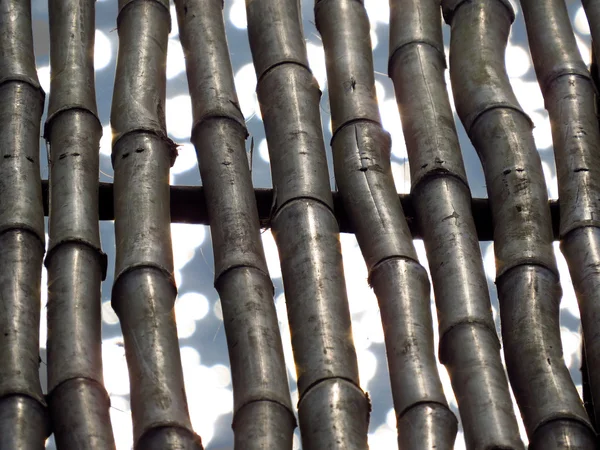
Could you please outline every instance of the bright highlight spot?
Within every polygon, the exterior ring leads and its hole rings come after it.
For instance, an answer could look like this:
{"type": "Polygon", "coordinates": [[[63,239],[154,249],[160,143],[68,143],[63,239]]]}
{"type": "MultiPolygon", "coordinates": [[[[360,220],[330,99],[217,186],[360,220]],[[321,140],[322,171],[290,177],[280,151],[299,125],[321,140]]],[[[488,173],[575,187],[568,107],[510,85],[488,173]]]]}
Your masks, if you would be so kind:
{"type": "Polygon", "coordinates": [[[179,317],[185,316],[185,317],[195,321],[201,320],[205,318],[209,311],[210,307],[208,299],[203,295],[197,292],[187,292],[177,298],[175,305],[176,316],[179,317]]]}
{"type": "Polygon", "coordinates": [[[267,230],[261,234],[264,251],[270,276],[275,279],[277,278],[281,278],[282,275],[277,246],[272,233],[271,230],[267,230]]]}
{"type": "Polygon", "coordinates": [[[553,175],[553,171],[551,167],[546,161],[542,161],[542,167],[547,188],[549,199],[558,199],[558,190],[557,177],[553,175]]]}
{"type": "Polygon", "coordinates": [[[243,114],[246,120],[250,120],[256,113],[259,108],[256,93],[255,93],[257,81],[255,71],[253,64],[249,63],[241,67],[235,74],[234,80],[240,106],[243,114]]]}
{"type": "Polygon", "coordinates": [[[179,34],[178,22],[177,17],[176,9],[175,5],[170,7],[171,25],[171,30],[169,36],[169,38],[174,38],[178,36],[179,34]]]}
{"type": "Polygon", "coordinates": [[[171,223],[171,234],[175,269],[180,270],[194,258],[196,249],[204,242],[206,234],[204,227],[196,225],[177,223],[171,223]]]}
{"type": "Polygon", "coordinates": [[[377,369],[377,359],[374,354],[370,351],[366,350],[357,350],[357,356],[359,372],[360,383],[363,390],[367,391],[369,382],[373,379],[376,373],[377,369]]]}
{"type": "Polygon", "coordinates": [[[50,91],[50,67],[48,66],[44,66],[37,69],[37,73],[40,84],[42,88],[45,92],[48,95],[50,91]]]}
{"type": "Polygon", "coordinates": [[[402,159],[407,157],[407,152],[398,106],[394,97],[387,100],[379,102],[379,108],[381,116],[383,128],[390,133],[392,141],[392,154],[396,157],[402,159]]]}
{"type": "Polygon", "coordinates": [[[364,3],[369,19],[372,24],[378,23],[385,24],[389,24],[390,13],[389,2],[383,2],[380,0],[365,0],[364,3]]]}
{"type": "Polygon", "coordinates": [[[590,29],[586,14],[583,6],[580,6],[577,11],[575,15],[574,22],[574,27],[577,32],[586,36],[590,36],[590,29]]]}
{"type": "Polygon", "coordinates": [[[546,111],[539,111],[539,112],[530,113],[530,117],[533,122],[535,126],[533,130],[534,139],[538,150],[543,149],[547,149],[551,147],[553,143],[552,138],[551,127],[549,117],[546,111]]]}
{"type": "Polygon", "coordinates": [[[229,12],[229,20],[233,26],[239,29],[247,29],[247,20],[245,4],[244,0],[235,0],[232,5],[229,12]]]}
{"type": "Polygon", "coordinates": [[[524,81],[518,78],[514,78],[510,79],[511,85],[516,97],[526,113],[531,116],[536,112],[544,112],[545,106],[544,99],[537,81],[524,81]]]}
{"type": "Polygon", "coordinates": [[[407,194],[410,192],[411,182],[409,165],[406,159],[403,163],[392,161],[391,166],[392,173],[394,180],[397,193],[407,194]]]}
{"type": "Polygon", "coordinates": [[[561,337],[563,352],[563,356],[566,366],[570,369],[579,369],[580,364],[580,360],[581,338],[578,332],[569,330],[567,327],[561,326],[560,330],[561,332],[561,337]]]}
{"type": "Polygon", "coordinates": [[[167,79],[171,79],[184,72],[186,67],[185,66],[185,61],[183,49],[179,41],[175,39],[169,39],[168,43],[167,64],[167,69],[166,73],[167,79]]]}
{"type": "Polygon", "coordinates": [[[101,70],[105,68],[111,63],[112,57],[112,45],[110,40],[106,34],[100,30],[96,30],[95,35],[94,58],[94,67],[96,71],[101,70]]]}
{"type": "Polygon", "coordinates": [[[318,83],[321,90],[324,90],[327,82],[327,79],[324,50],[322,45],[319,40],[319,44],[308,42],[306,46],[307,48],[307,54],[310,68],[318,83]]]}
{"type": "Polygon", "coordinates": [[[531,59],[529,52],[525,49],[523,47],[509,44],[506,50],[505,56],[505,60],[508,76],[512,78],[517,78],[526,75],[532,66],[531,59]]]}
{"type": "Polygon", "coordinates": [[[558,270],[559,272],[562,290],[562,298],[560,304],[560,308],[568,311],[573,316],[578,319],[580,318],[580,312],[572,281],[566,260],[560,249],[560,245],[558,241],[553,242],[555,256],[556,256],[558,270]]]}
{"type": "Polygon", "coordinates": [[[122,337],[118,337],[103,341],[102,348],[103,370],[105,385],[109,395],[119,395],[124,396],[129,395],[130,390],[129,379],[129,374],[125,356],[125,352],[122,337]]]}
{"type": "Polygon", "coordinates": [[[119,319],[116,313],[112,307],[110,300],[102,302],[101,313],[103,322],[109,325],[115,325],[119,323],[119,319]]]}
{"type": "Polygon", "coordinates": [[[180,95],[166,100],[166,122],[168,133],[176,139],[187,139],[191,136],[192,120],[192,114],[191,99],[189,95],[180,95]]]}
{"type": "Polygon", "coordinates": [[[107,126],[103,126],[102,135],[100,142],[100,154],[106,156],[110,157],[112,152],[112,130],[110,125],[105,125],[107,126]]]}
{"type": "Polygon", "coordinates": [[[178,175],[182,173],[197,167],[197,158],[195,149],[192,144],[187,143],[178,146],[178,155],[175,161],[174,165],[171,169],[171,174],[178,175]]]}
{"type": "Polygon", "coordinates": [[[291,342],[291,334],[288,321],[287,310],[285,301],[285,297],[283,294],[276,297],[275,304],[278,321],[283,347],[284,356],[287,370],[290,381],[296,382],[297,376],[294,360],[291,342]]]}

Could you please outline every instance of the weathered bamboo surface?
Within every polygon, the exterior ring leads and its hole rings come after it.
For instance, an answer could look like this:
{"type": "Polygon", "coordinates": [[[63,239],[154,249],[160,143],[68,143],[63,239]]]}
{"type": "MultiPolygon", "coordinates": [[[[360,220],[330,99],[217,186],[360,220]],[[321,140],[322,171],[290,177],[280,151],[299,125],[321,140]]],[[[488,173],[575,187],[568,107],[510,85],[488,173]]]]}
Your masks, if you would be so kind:
{"type": "Polygon", "coordinates": [[[113,146],[116,258],[115,278],[112,295],[112,305],[121,322],[130,377],[132,414],[135,448],[152,450],[168,448],[201,449],[200,438],[192,431],[187,404],[173,307],[177,291],[173,276],[173,258],[171,244],[169,206],[169,169],[177,155],[173,144],[167,137],[165,122],[166,55],[170,16],[168,0],[119,0],[118,30],[119,34],[119,49],[111,118],[113,133],[113,146]]]}
{"type": "Polygon", "coordinates": [[[417,217],[426,248],[438,312],[440,360],[448,370],[458,404],[467,446],[473,449],[496,448],[523,448],[504,370],[500,356],[500,346],[493,319],[487,283],[471,208],[470,193],[444,77],[446,65],[442,35],[440,0],[391,0],[389,74],[393,81],[402,122],[411,170],[412,192],[417,217]]]}
{"type": "Polygon", "coordinates": [[[41,273],[45,239],[40,178],[39,149],[40,124],[44,102],[44,93],[39,84],[34,59],[30,1],[26,0],[10,0],[0,2],[0,124],[0,193],[0,282],[0,449],[43,449],[49,432],[46,403],[39,380],[39,341],[41,273]]]}
{"type": "MultiPolygon", "coordinates": [[[[370,24],[363,0],[315,0],[315,23],[322,37],[332,120],[332,150],[338,192],[331,191],[320,113],[320,89],[309,67],[300,0],[245,0],[251,48],[272,173],[273,189],[253,189],[246,144],[248,133],[235,88],[221,0],[174,0],[179,28],[171,35],[171,0],[118,0],[117,30],[120,39],[112,108],[114,184],[98,183],[101,126],[95,96],[94,66],[95,4],[93,0],[48,0],[50,25],[50,101],[44,134],[49,150],[49,180],[40,180],[39,137],[44,98],[35,67],[30,0],[0,0],[0,413],[0,449],[43,449],[51,431],[59,449],[116,449],[110,418],[110,399],[103,385],[100,287],[108,266],[100,244],[99,221],[115,219],[116,263],[111,303],[120,320],[129,372],[134,449],[203,449],[188,412],[174,310],[176,291],[170,229],[171,222],[210,224],[215,263],[214,284],[219,295],[231,366],[234,440],[236,450],[292,449],[297,411],[304,450],[364,450],[383,428],[369,434],[370,402],[360,383],[338,233],[355,232],[380,306],[400,449],[453,448],[458,425],[444,397],[435,359],[429,283],[411,239],[424,238],[438,313],[440,362],[446,365],[457,401],[468,449],[523,449],[500,353],[478,241],[494,239],[505,361],[532,449],[597,449],[597,438],[563,360],[559,323],[560,285],[551,240],[560,239],[579,302],[586,345],[584,395],[592,393],[595,418],[600,412],[600,339],[597,331],[600,249],[598,210],[600,199],[600,134],[594,84],[579,53],[564,0],[521,0],[536,72],[551,120],[561,208],[547,197],[544,176],[532,133],[532,123],[517,101],[503,62],[514,13],[509,0],[390,0],[389,76],[393,81],[411,168],[412,195],[397,195],[391,172],[390,135],[383,129],[376,93],[371,39],[380,17],[370,24]],[[203,187],[169,186],[169,172],[178,151],[167,135],[165,113],[167,51],[178,35],[183,46],[193,119],[191,138],[196,150],[203,187]],[[271,226],[278,247],[297,377],[298,406],[292,406],[271,282],[260,233],[271,226]],[[451,27],[451,78],[458,113],[484,167],[489,199],[472,199],[446,87],[440,8],[451,27]],[[44,248],[44,214],[49,215],[48,284],[48,395],[39,384],[40,283],[44,248]]],[[[596,44],[600,39],[600,2],[582,0],[596,44]]]]}
{"type": "Polygon", "coordinates": [[[580,308],[590,386],[596,418],[600,413],[600,274],[598,270],[600,258],[600,128],[596,114],[595,89],[591,76],[579,53],[564,0],[521,0],[528,33],[530,47],[537,76],[551,120],[561,208],[560,234],[562,250],[566,258],[580,308]]]}
{"type": "Polygon", "coordinates": [[[336,182],[343,202],[356,229],[356,236],[367,265],[370,283],[378,299],[385,337],[386,349],[398,428],[398,441],[401,448],[453,448],[457,429],[456,419],[447,405],[435,361],[429,283],[425,269],[419,264],[405,217],[399,203],[390,167],[391,139],[382,127],[375,92],[369,21],[363,3],[352,0],[320,0],[315,3],[316,25],[321,34],[325,52],[333,133],[332,144],[336,182]]]}
{"type": "Polygon", "coordinates": [[[246,0],[250,44],[258,81],[257,90],[268,144],[274,189],[272,226],[280,258],[296,367],[299,396],[298,411],[303,444],[305,450],[328,449],[366,449],[370,407],[368,399],[360,387],[355,349],[353,344],[350,316],[343,272],[338,225],[334,215],[319,110],[320,90],[308,67],[307,53],[301,26],[300,5],[296,0],[246,0]]]}
{"type": "Polygon", "coordinates": [[[540,161],[533,139],[531,121],[522,110],[512,91],[504,65],[504,54],[514,13],[508,0],[485,0],[476,2],[446,0],[442,3],[446,20],[452,26],[450,64],[451,79],[458,113],[482,161],[495,225],[494,233],[497,273],[496,282],[499,296],[505,359],[511,384],[521,411],[532,448],[595,448],[595,437],[584,408],[563,360],[558,319],[561,290],[551,243],[552,239],[550,215],[547,205],[547,193],[540,161]]]}
{"type": "Polygon", "coordinates": [[[176,0],[176,4],[181,42],[186,56],[187,74],[193,108],[193,121],[192,140],[196,149],[207,202],[215,260],[215,286],[220,296],[228,345],[233,385],[234,401],[233,427],[235,436],[235,447],[239,449],[292,449],[296,422],[291,403],[282,343],[273,299],[274,289],[268,270],[260,235],[260,225],[245,146],[247,131],[236,93],[225,33],[221,0],[176,0]]]}
{"type": "Polygon", "coordinates": [[[51,91],[45,135],[48,142],[50,175],[49,247],[46,259],[48,273],[48,401],[56,443],[59,449],[116,449],[109,414],[110,399],[103,385],[101,341],[101,297],[100,286],[106,271],[107,259],[100,246],[98,202],[99,145],[102,129],[97,113],[94,77],[93,56],[95,25],[95,4],[93,0],[49,0],[51,44],[51,91]]]}

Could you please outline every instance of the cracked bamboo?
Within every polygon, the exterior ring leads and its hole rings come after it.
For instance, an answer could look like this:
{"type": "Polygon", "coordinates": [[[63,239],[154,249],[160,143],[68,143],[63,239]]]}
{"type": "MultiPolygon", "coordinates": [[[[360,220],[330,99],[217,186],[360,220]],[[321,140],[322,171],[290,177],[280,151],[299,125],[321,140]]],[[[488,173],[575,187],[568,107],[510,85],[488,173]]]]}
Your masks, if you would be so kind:
{"type": "Polygon", "coordinates": [[[41,275],[45,236],[40,179],[39,150],[40,123],[44,104],[44,93],[40,86],[36,71],[33,44],[30,0],[9,0],[0,2],[0,124],[0,193],[0,278],[0,450],[23,449],[42,450],[49,432],[46,403],[39,381],[39,342],[41,275]]]}
{"type": "Polygon", "coordinates": [[[165,121],[166,55],[170,23],[169,0],[119,0],[118,28],[119,46],[111,118],[113,133],[113,149],[116,258],[112,303],[121,323],[130,378],[134,442],[136,449],[150,450],[167,448],[202,449],[200,438],[193,432],[187,406],[174,311],[174,304],[177,291],[173,275],[173,260],[170,231],[169,194],[169,169],[176,155],[174,144],[167,138],[165,121]]]}
{"type": "Polygon", "coordinates": [[[306,450],[344,449],[351,450],[366,449],[369,417],[369,402],[360,385],[342,264],[338,225],[334,214],[319,109],[320,90],[309,68],[301,23],[300,3],[295,0],[246,0],[250,44],[258,82],[257,91],[267,138],[275,194],[272,211],[272,226],[280,257],[298,381],[299,399],[298,407],[303,446],[306,450]]]}
{"type": "Polygon", "coordinates": [[[48,272],[48,401],[57,447],[61,449],[116,449],[109,414],[110,401],[103,384],[101,341],[101,283],[105,274],[107,261],[100,244],[98,203],[99,145],[102,129],[97,113],[94,78],[93,55],[95,24],[95,0],[49,0],[51,71],[51,90],[45,134],[49,147],[50,187],[49,236],[49,248],[46,260],[48,272]]]}
{"type": "Polygon", "coordinates": [[[560,232],[562,250],[566,258],[580,308],[589,378],[595,414],[598,418],[600,414],[600,276],[598,269],[600,265],[600,130],[596,113],[595,90],[591,75],[580,56],[564,0],[521,0],[534,65],[551,121],[561,209],[560,232]]]}
{"type": "Polygon", "coordinates": [[[193,117],[192,140],[195,146],[206,196],[215,260],[215,286],[220,296],[231,365],[234,399],[233,427],[236,449],[292,449],[296,421],[292,408],[279,325],[273,301],[274,288],[270,278],[260,236],[260,224],[245,147],[245,140],[248,134],[238,102],[225,33],[221,0],[176,0],[180,37],[185,54],[193,117]]]}
{"type": "Polygon", "coordinates": [[[343,202],[356,229],[356,236],[369,272],[369,280],[377,297],[381,311],[392,390],[398,426],[398,442],[401,448],[453,448],[457,430],[456,418],[448,407],[437,368],[434,351],[433,328],[430,305],[430,287],[426,271],[419,263],[402,208],[398,200],[390,165],[391,139],[382,127],[375,91],[369,20],[362,2],[354,0],[317,0],[315,4],[315,20],[324,45],[333,133],[332,144],[336,182],[343,202]]]}
{"type": "Polygon", "coordinates": [[[476,2],[461,0],[443,0],[445,20],[452,25],[450,63],[450,72],[457,111],[482,161],[495,226],[494,237],[497,272],[496,282],[499,296],[505,358],[510,381],[522,414],[532,449],[594,448],[595,437],[584,408],[563,360],[559,323],[559,306],[561,291],[552,244],[552,233],[546,186],[540,160],[533,138],[531,121],[521,108],[511,88],[504,64],[504,56],[514,12],[508,0],[483,0],[476,2]]]}
{"type": "Polygon", "coordinates": [[[471,197],[444,77],[446,65],[442,35],[440,0],[390,0],[390,49],[389,74],[393,81],[401,117],[411,171],[412,194],[427,253],[438,312],[440,361],[446,365],[458,403],[467,447],[472,449],[495,448],[523,448],[500,355],[500,346],[493,318],[485,273],[471,208],[471,197]]]}

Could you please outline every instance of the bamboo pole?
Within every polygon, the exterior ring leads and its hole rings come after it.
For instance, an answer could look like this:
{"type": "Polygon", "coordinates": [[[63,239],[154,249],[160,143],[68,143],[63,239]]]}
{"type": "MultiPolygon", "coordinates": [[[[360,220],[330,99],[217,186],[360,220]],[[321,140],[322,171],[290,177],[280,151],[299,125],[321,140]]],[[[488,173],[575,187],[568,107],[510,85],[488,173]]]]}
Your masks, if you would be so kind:
{"type": "Polygon", "coordinates": [[[39,381],[39,341],[41,274],[45,237],[40,178],[39,151],[40,122],[44,103],[44,93],[38,81],[33,50],[31,7],[29,0],[11,0],[0,2],[0,136],[0,224],[0,342],[0,449],[43,449],[49,432],[46,405],[39,381]]]}
{"type": "Polygon", "coordinates": [[[270,278],[260,236],[260,224],[244,142],[248,135],[235,90],[233,75],[226,39],[221,0],[176,0],[180,37],[186,57],[187,74],[192,102],[193,125],[192,140],[196,149],[207,202],[215,260],[215,286],[220,296],[231,365],[234,399],[233,424],[236,448],[248,450],[273,449],[292,449],[296,421],[292,408],[279,325],[273,301],[274,288],[270,278]]]}
{"type": "Polygon", "coordinates": [[[438,312],[440,360],[448,370],[458,404],[468,448],[523,448],[500,355],[500,345],[494,323],[484,269],[471,208],[471,197],[444,77],[446,65],[441,26],[440,0],[390,0],[390,50],[389,75],[393,80],[404,132],[411,172],[412,193],[420,228],[423,232],[438,312]]]}
{"type": "Polygon", "coordinates": [[[95,24],[95,4],[93,0],[49,0],[51,71],[51,91],[45,135],[49,145],[50,184],[49,247],[46,262],[48,270],[48,401],[57,447],[61,449],[116,449],[109,414],[110,400],[103,384],[101,342],[101,282],[105,276],[107,260],[100,246],[98,203],[94,200],[98,197],[99,143],[102,129],[97,113],[94,78],[93,55],[95,24]]]}
{"type": "Polygon", "coordinates": [[[111,117],[113,140],[116,264],[112,303],[121,323],[130,375],[131,402],[135,448],[149,450],[168,448],[201,449],[200,438],[192,431],[186,398],[174,312],[176,288],[173,276],[173,260],[171,244],[169,206],[169,169],[176,155],[175,147],[167,137],[165,124],[166,56],[170,19],[168,0],[119,0],[118,30],[119,34],[119,48],[111,117]]]}
{"type": "Polygon", "coordinates": [[[597,269],[600,265],[600,129],[596,115],[595,90],[591,76],[579,53],[564,0],[521,0],[533,61],[551,121],[561,209],[560,233],[562,250],[565,255],[580,307],[590,385],[596,416],[600,413],[600,275],[597,269]]]}
{"type": "Polygon", "coordinates": [[[590,27],[592,38],[592,42],[593,50],[596,55],[600,55],[600,3],[596,0],[582,0],[582,2],[590,27]]]}
{"type": "Polygon", "coordinates": [[[300,5],[296,0],[246,0],[250,44],[258,81],[257,90],[268,143],[274,190],[272,209],[272,224],[281,262],[288,314],[298,379],[299,400],[298,407],[303,446],[306,450],[327,449],[366,449],[370,406],[368,399],[360,388],[356,355],[352,337],[351,323],[343,272],[338,225],[334,215],[319,110],[320,90],[308,67],[307,54],[301,26],[300,5]]]}
{"type": "Polygon", "coordinates": [[[482,161],[495,225],[494,233],[497,273],[496,283],[498,288],[505,356],[509,377],[524,420],[531,448],[549,449],[558,448],[594,448],[595,437],[580,399],[563,360],[559,323],[559,305],[561,292],[553,249],[550,215],[547,203],[547,192],[540,161],[531,132],[532,124],[514,96],[504,65],[504,54],[514,13],[508,0],[484,0],[477,2],[458,0],[443,0],[445,19],[452,25],[450,71],[457,111],[482,161]]]}
{"type": "Polygon", "coordinates": [[[398,441],[401,448],[453,448],[457,430],[456,418],[447,406],[435,360],[430,302],[430,288],[426,271],[419,263],[401,206],[398,201],[390,166],[390,136],[382,129],[375,91],[369,21],[362,2],[351,0],[324,0],[315,2],[315,16],[317,28],[321,34],[325,52],[333,133],[332,144],[336,182],[343,202],[356,229],[356,236],[366,262],[369,273],[369,281],[375,292],[381,311],[394,404],[398,426],[398,441]]]}

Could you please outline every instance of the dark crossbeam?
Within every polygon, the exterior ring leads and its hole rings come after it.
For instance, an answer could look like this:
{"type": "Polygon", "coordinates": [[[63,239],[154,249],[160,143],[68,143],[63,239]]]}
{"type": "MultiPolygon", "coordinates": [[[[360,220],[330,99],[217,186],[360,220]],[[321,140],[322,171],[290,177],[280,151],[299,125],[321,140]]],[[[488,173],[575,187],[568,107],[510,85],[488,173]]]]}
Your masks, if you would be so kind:
{"type": "MultiPolygon", "coordinates": [[[[209,225],[203,186],[171,186],[170,190],[171,200],[171,222],[176,223],[183,223],[209,225]]],[[[487,198],[474,198],[472,202],[472,209],[478,235],[479,241],[491,241],[493,237],[493,227],[491,213],[487,198]]],[[[100,220],[114,220],[113,199],[113,183],[100,183],[99,194],[99,210],[100,220]]],[[[272,189],[254,189],[262,228],[270,228],[270,223],[272,200],[272,189]]],[[[410,195],[400,194],[399,198],[414,238],[421,238],[421,234],[415,219],[415,212],[410,195]]],[[[346,233],[353,233],[353,229],[348,217],[337,192],[333,193],[335,214],[340,226],[340,231],[346,233]]],[[[550,206],[553,226],[554,238],[558,240],[559,206],[558,201],[552,199],[550,206]]],[[[48,180],[42,180],[42,185],[44,208],[44,213],[48,216],[48,180]]]]}

